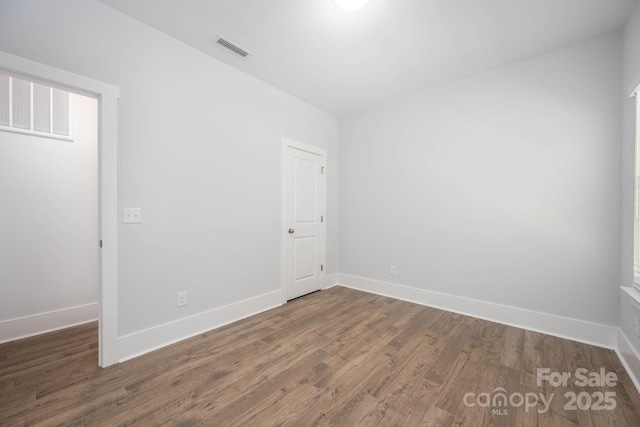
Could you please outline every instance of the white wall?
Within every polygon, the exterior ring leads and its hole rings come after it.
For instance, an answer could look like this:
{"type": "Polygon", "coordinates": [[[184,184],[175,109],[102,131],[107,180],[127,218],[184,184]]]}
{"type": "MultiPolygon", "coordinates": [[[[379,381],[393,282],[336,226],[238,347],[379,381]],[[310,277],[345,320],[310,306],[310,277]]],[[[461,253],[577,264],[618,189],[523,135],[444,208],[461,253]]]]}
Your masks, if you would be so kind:
{"type": "MultiPolygon", "coordinates": [[[[328,270],[532,310],[607,325],[617,324],[617,287],[620,283],[620,134],[621,40],[617,34],[548,54],[410,96],[340,121],[340,157],[338,165],[336,118],[185,45],[94,0],[4,0],[0,5],[0,50],[28,58],[119,86],[119,206],[142,206],[144,224],[119,226],[119,334],[131,334],[174,321],[176,337],[198,332],[190,317],[278,290],[280,230],[280,137],[285,136],[329,150],[328,270]],[[189,307],[176,309],[176,292],[189,291],[189,307]],[[398,276],[387,276],[387,265],[396,264],[398,276]]],[[[139,344],[143,350],[163,340],[163,328],[157,328],[160,338],[139,344]]]]}
{"type": "Polygon", "coordinates": [[[623,79],[624,86],[628,95],[632,89],[640,85],[640,2],[638,2],[629,17],[623,31],[624,49],[624,56],[623,79]]]}
{"type": "Polygon", "coordinates": [[[617,292],[620,281],[620,138],[621,36],[613,34],[396,100],[385,105],[340,119],[339,271],[344,274],[610,326],[617,325],[617,292]],[[389,276],[387,267],[397,265],[397,277],[389,276]]]}
{"type": "MultiPolygon", "coordinates": [[[[328,190],[328,273],[337,271],[337,199],[336,195],[337,145],[337,119],[266,84],[177,41],[94,0],[30,1],[10,0],[0,4],[0,49],[120,87],[119,116],[119,206],[143,207],[142,225],[119,225],[119,332],[125,335],[181,319],[188,319],[174,324],[173,335],[159,331],[157,337],[139,346],[138,350],[199,331],[190,317],[261,295],[277,292],[280,286],[279,255],[280,238],[280,140],[284,136],[328,150],[328,173],[334,175],[328,190]],[[176,309],[176,292],[188,291],[189,306],[176,309]]],[[[233,320],[221,317],[218,322],[233,320]]]]}
{"type": "Polygon", "coordinates": [[[98,319],[98,209],[97,152],[97,100],[72,94],[74,142],[22,134],[0,131],[0,256],[0,283],[3,287],[0,302],[0,341],[67,326],[75,323],[98,319]]]}

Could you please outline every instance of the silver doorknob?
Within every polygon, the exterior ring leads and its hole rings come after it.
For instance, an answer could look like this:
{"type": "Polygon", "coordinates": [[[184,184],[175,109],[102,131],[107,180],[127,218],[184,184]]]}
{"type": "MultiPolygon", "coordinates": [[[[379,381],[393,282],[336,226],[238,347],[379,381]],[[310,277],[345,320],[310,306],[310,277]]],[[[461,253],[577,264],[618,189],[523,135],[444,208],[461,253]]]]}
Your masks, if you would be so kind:
{"type": "Polygon", "coordinates": [[[289,230],[288,228],[288,233],[291,234],[293,234],[295,230],[291,228],[289,230]]]}

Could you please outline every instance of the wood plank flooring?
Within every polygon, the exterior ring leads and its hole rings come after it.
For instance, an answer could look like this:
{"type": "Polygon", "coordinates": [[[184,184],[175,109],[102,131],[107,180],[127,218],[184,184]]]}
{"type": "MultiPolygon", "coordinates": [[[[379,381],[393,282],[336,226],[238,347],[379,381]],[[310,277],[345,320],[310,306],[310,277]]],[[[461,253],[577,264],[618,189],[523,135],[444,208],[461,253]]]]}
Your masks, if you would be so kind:
{"type": "Polygon", "coordinates": [[[608,426],[625,427],[640,426],[640,396],[613,351],[341,287],[336,287],[292,301],[280,307],[106,369],[97,368],[97,325],[93,323],[0,345],[0,426],[85,426],[307,426],[324,425],[363,426],[608,426]],[[578,368],[615,373],[618,379],[615,385],[578,386],[575,373],[578,368]],[[553,372],[573,374],[566,384],[537,383],[538,368],[548,368],[553,372]],[[565,407],[574,392],[577,400],[575,409],[565,407]],[[492,400],[501,394],[507,397],[506,405],[492,400]]]}

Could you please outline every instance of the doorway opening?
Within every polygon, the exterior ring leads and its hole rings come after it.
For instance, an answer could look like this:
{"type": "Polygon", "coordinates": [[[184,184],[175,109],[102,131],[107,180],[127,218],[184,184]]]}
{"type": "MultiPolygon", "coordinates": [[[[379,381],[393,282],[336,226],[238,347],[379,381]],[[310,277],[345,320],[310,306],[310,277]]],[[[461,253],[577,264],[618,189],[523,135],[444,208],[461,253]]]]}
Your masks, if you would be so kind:
{"type": "MultiPolygon", "coordinates": [[[[96,149],[97,169],[96,183],[98,188],[97,201],[97,233],[92,237],[98,256],[98,275],[99,289],[97,294],[99,335],[98,350],[98,364],[103,367],[117,363],[119,358],[117,328],[117,102],[119,95],[119,89],[107,84],[4,52],[0,52],[0,73],[21,77],[25,81],[34,81],[42,86],[89,98],[95,105],[95,121],[97,125],[96,149]]],[[[37,244],[46,244],[46,236],[40,235],[37,244]]],[[[45,90],[39,87],[39,96],[44,96],[45,90]]],[[[44,129],[31,126],[30,131],[36,131],[44,129]]],[[[29,98],[33,103],[33,92],[29,92],[29,98]]],[[[56,316],[56,311],[47,313],[56,316]]],[[[69,144],[73,142],[54,141],[69,144]]],[[[9,323],[5,321],[5,326],[9,327],[9,323]]],[[[30,121],[34,121],[32,113],[30,121]]],[[[52,97],[50,107],[54,101],[52,97]]]]}
{"type": "Polygon", "coordinates": [[[6,209],[0,209],[0,251],[4,262],[0,274],[4,298],[0,299],[0,342],[11,341],[94,321],[98,319],[99,267],[98,141],[98,102],[96,98],[70,92],[29,77],[0,71],[0,197],[5,203],[6,209]]]}

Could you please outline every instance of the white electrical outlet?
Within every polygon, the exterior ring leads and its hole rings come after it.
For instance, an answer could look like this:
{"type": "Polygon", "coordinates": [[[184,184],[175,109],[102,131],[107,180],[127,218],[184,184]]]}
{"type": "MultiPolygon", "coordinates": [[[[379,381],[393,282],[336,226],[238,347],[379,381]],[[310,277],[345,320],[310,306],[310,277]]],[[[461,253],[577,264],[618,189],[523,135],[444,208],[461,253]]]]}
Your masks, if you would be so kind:
{"type": "Polygon", "coordinates": [[[177,295],[177,306],[179,307],[186,306],[187,304],[187,292],[179,292],[177,295]]]}
{"type": "Polygon", "coordinates": [[[390,265],[389,268],[389,275],[394,276],[396,275],[396,266],[394,265],[390,265]]]}
{"type": "Polygon", "coordinates": [[[129,208],[125,207],[124,209],[123,207],[123,223],[127,224],[138,223],[142,223],[142,221],[141,208],[129,208]]]}

